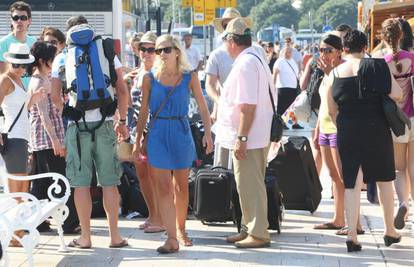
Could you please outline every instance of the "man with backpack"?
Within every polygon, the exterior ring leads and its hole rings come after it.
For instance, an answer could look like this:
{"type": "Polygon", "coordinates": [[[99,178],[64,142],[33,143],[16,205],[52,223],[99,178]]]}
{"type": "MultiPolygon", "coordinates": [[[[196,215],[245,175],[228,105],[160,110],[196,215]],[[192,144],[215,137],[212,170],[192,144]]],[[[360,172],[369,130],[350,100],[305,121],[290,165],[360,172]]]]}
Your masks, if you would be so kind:
{"type": "MultiPolygon", "coordinates": [[[[128,101],[128,93],[123,80],[122,66],[114,51],[113,40],[109,39],[102,40],[87,23],[86,17],[81,16],[71,17],[67,22],[67,41],[68,49],[64,59],[66,83],[69,93],[69,102],[65,105],[63,113],[69,120],[65,141],[67,152],[66,162],[67,162],[66,172],[71,184],[75,189],[75,202],[81,226],[81,235],[79,239],[74,239],[68,246],[80,248],[91,248],[90,218],[92,207],[90,188],[93,166],[95,165],[98,183],[103,189],[103,201],[109,224],[109,230],[111,241],[108,247],[117,248],[127,246],[127,241],[121,237],[118,226],[119,195],[117,187],[120,183],[120,178],[122,170],[116,156],[116,146],[117,140],[115,131],[119,138],[127,139],[128,135],[126,124],[128,101]],[[113,116],[117,107],[118,111],[118,121],[114,123],[113,116]]],[[[52,98],[55,105],[62,107],[61,88],[55,86],[52,98]]]]}

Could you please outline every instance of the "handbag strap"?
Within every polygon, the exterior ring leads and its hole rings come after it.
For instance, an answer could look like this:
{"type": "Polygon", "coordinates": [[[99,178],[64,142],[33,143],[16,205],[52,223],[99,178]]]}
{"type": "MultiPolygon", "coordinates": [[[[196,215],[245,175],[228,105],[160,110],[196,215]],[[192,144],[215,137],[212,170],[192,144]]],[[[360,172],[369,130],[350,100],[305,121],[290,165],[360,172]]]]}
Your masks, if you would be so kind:
{"type": "Polygon", "coordinates": [[[14,127],[20,117],[25,106],[25,103],[23,103],[22,107],[21,107],[19,112],[18,114],[11,125],[7,133],[10,133],[14,127]]]}
{"type": "MultiPolygon", "coordinates": [[[[268,78],[269,87],[268,88],[271,102],[274,115],[278,114],[277,113],[276,110],[276,107],[274,101],[273,95],[271,91],[271,88],[270,83],[268,78]]],[[[264,69],[265,67],[261,59],[260,58],[260,57],[253,53],[249,52],[250,53],[246,53],[254,56],[260,61],[260,62],[263,67],[264,69]]]]}
{"type": "Polygon", "coordinates": [[[184,77],[180,78],[182,79],[178,79],[174,86],[168,93],[159,107],[152,118],[151,119],[150,124],[148,130],[149,131],[153,126],[155,121],[159,116],[159,115],[167,103],[172,94],[174,93],[179,83],[184,77]]]}
{"type": "Polygon", "coordinates": [[[297,81],[297,88],[299,85],[299,78],[297,74],[296,76],[296,72],[292,66],[288,61],[289,60],[285,59],[286,62],[292,70],[294,74],[297,81]]]}

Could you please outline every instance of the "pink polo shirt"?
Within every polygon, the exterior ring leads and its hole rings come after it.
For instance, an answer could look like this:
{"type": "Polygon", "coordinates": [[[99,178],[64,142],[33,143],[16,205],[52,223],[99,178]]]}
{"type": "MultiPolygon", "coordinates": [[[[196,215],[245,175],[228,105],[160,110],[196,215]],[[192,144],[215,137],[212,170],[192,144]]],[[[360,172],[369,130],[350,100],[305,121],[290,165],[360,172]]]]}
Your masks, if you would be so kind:
{"type": "Polygon", "coordinates": [[[277,102],[277,94],[272,81],[272,76],[265,59],[258,55],[255,49],[250,47],[242,52],[236,59],[232,69],[224,84],[219,103],[216,137],[216,141],[225,148],[229,149],[233,149],[237,138],[240,121],[240,104],[247,104],[256,105],[255,115],[253,123],[248,136],[247,149],[255,149],[267,147],[270,142],[270,131],[273,112],[268,89],[270,84],[276,106],[277,102]],[[253,53],[260,57],[264,65],[254,56],[247,53],[253,53]]]}

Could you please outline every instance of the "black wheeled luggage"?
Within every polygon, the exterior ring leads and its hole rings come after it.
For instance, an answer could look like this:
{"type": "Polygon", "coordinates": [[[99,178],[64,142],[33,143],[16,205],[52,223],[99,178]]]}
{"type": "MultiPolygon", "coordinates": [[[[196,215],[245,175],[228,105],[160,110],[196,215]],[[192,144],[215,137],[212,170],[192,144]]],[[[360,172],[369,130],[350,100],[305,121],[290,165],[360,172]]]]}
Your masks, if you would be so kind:
{"type": "Polygon", "coordinates": [[[208,167],[210,168],[200,169],[197,173],[195,184],[195,189],[193,209],[195,217],[203,222],[225,222],[232,218],[232,214],[231,203],[234,184],[234,176],[232,171],[222,167],[208,167]]]}
{"type": "Polygon", "coordinates": [[[288,136],[288,142],[281,147],[277,156],[269,165],[270,168],[274,169],[280,189],[283,195],[283,200],[285,209],[290,210],[306,210],[312,213],[316,210],[321,200],[322,185],[321,185],[313,157],[309,141],[306,137],[296,136],[288,136]]]}
{"type": "MultiPolygon", "coordinates": [[[[266,170],[265,182],[267,195],[268,221],[269,225],[268,229],[272,230],[276,230],[280,235],[281,229],[281,225],[283,217],[283,196],[280,191],[274,169],[268,168],[266,170]]],[[[240,207],[239,196],[235,190],[233,196],[233,205],[234,209],[233,216],[239,232],[240,232],[241,228],[241,221],[242,213],[240,207]]]]}

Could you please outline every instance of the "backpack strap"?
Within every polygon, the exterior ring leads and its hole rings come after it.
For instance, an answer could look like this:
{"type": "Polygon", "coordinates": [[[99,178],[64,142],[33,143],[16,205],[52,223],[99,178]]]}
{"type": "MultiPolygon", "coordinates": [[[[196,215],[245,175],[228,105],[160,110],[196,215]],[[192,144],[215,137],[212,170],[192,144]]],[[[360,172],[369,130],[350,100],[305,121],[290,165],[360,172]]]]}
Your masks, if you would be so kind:
{"type": "Polygon", "coordinates": [[[117,77],[118,79],[117,74],[115,68],[114,60],[116,55],[115,53],[114,44],[114,40],[110,38],[107,38],[102,40],[104,54],[109,63],[109,67],[111,83],[112,87],[116,87],[117,77]]]}

